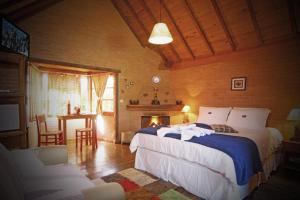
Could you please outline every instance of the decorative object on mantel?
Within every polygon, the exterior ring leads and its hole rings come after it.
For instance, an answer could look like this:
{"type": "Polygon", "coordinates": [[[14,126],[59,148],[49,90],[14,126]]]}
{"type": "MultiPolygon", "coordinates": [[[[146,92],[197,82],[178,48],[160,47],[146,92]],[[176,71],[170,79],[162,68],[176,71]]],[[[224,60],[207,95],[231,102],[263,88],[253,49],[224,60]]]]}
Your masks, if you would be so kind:
{"type": "Polygon", "coordinates": [[[151,103],[153,105],[160,105],[160,101],[159,101],[157,96],[158,90],[159,89],[154,87],[154,98],[151,103]]]}
{"type": "Polygon", "coordinates": [[[245,77],[234,77],[233,79],[232,77],[231,84],[231,90],[234,91],[241,91],[246,90],[246,82],[247,78],[245,77]]]}
{"type": "Polygon", "coordinates": [[[182,105],[182,100],[176,100],[176,105],[182,105]]]}
{"type": "MultiPolygon", "coordinates": [[[[289,113],[287,117],[287,120],[290,121],[300,121],[300,108],[293,108],[289,113]]],[[[295,127],[296,131],[300,131],[300,124],[298,123],[295,127]]]]}
{"type": "Polygon", "coordinates": [[[185,113],[184,114],[183,123],[189,123],[188,111],[189,113],[190,111],[190,106],[189,105],[185,105],[182,109],[181,112],[185,113]]]}
{"type": "Polygon", "coordinates": [[[138,105],[139,104],[139,100],[129,100],[130,105],[138,105]]]}
{"type": "Polygon", "coordinates": [[[166,24],[161,22],[161,0],[160,1],[160,8],[159,22],[155,24],[152,31],[150,36],[148,40],[149,42],[150,43],[159,45],[171,43],[173,40],[172,36],[166,24]]]}

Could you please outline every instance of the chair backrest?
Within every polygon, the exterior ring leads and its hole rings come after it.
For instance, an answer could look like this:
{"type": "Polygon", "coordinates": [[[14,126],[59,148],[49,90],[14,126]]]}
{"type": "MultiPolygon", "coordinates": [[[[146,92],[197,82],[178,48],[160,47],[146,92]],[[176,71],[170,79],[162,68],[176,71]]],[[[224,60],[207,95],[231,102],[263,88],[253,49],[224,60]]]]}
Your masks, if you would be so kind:
{"type": "Polygon", "coordinates": [[[44,114],[42,115],[36,115],[36,121],[38,133],[38,135],[40,135],[47,132],[48,131],[47,129],[47,125],[45,116],[44,114]]]}

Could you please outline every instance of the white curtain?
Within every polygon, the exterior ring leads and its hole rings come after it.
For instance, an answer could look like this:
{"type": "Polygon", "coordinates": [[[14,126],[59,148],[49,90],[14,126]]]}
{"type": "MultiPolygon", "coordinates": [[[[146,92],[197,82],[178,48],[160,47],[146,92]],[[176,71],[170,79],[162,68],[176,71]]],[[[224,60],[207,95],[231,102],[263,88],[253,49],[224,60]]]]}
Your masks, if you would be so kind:
{"type": "Polygon", "coordinates": [[[38,69],[33,66],[32,66],[28,69],[30,70],[29,87],[29,102],[30,100],[29,106],[30,120],[34,120],[36,114],[46,114],[47,112],[47,101],[48,91],[47,74],[45,73],[40,72],[38,69]]]}
{"type": "MultiPolygon", "coordinates": [[[[67,114],[67,105],[68,101],[70,101],[71,107],[72,110],[75,106],[80,106],[80,76],[72,75],[49,74],[48,77],[48,101],[47,112],[48,116],[53,116],[53,117],[60,114],[67,114]]],[[[73,110],[70,111],[73,112],[73,110]]]]}
{"type": "Polygon", "coordinates": [[[95,93],[96,93],[98,99],[97,100],[97,106],[96,110],[97,114],[102,114],[102,100],[103,94],[105,90],[106,85],[108,77],[108,74],[101,74],[99,75],[93,75],[92,78],[94,85],[95,89],[95,93]]]}

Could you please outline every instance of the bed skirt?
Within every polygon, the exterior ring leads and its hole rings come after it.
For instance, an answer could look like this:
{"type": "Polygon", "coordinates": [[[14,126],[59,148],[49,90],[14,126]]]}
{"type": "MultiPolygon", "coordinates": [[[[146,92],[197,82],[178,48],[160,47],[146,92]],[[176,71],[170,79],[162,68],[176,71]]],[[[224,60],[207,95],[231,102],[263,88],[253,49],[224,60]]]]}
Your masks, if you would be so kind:
{"type": "Polygon", "coordinates": [[[275,154],[269,157],[269,158],[264,164],[264,170],[268,173],[264,174],[259,174],[252,177],[249,183],[241,186],[231,182],[223,175],[204,166],[189,161],[176,158],[172,156],[139,147],[136,154],[135,163],[135,168],[146,171],[166,181],[168,181],[176,185],[181,187],[195,195],[205,199],[219,200],[220,199],[243,199],[255,188],[262,182],[266,180],[264,177],[268,177],[271,171],[275,169],[278,165],[278,163],[275,154]]]}

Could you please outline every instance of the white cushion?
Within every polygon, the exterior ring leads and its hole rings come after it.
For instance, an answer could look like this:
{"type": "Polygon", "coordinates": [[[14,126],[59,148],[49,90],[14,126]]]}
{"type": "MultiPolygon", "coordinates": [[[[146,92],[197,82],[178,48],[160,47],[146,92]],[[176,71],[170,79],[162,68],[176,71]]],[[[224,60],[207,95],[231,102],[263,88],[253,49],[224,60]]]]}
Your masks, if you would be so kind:
{"type": "Polygon", "coordinates": [[[230,107],[200,107],[199,109],[199,113],[197,121],[197,123],[212,124],[225,124],[229,113],[232,108],[230,107]]]}
{"type": "Polygon", "coordinates": [[[267,119],[269,115],[270,111],[269,109],[265,108],[233,108],[230,113],[226,124],[233,127],[243,128],[252,129],[258,129],[265,128],[267,119]]]}
{"type": "Polygon", "coordinates": [[[9,152],[0,142],[0,156],[1,174],[6,173],[8,177],[6,177],[8,184],[10,189],[10,190],[14,189],[12,187],[14,187],[15,193],[16,191],[18,199],[24,199],[24,193],[23,182],[23,178],[19,168],[13,159],[11,152],[9,152]]]}
{"type": "Polygon", "coordinates": [[[32,175],[40,172],[44,170],[44,165],[37,157],[34,152],[29,149],[25,149],[27,150],[15,150],[11,151],[12,157],[14,161],[18,166],[23,177],[24,178],[28,176],[32,176],[32,175]]]}

